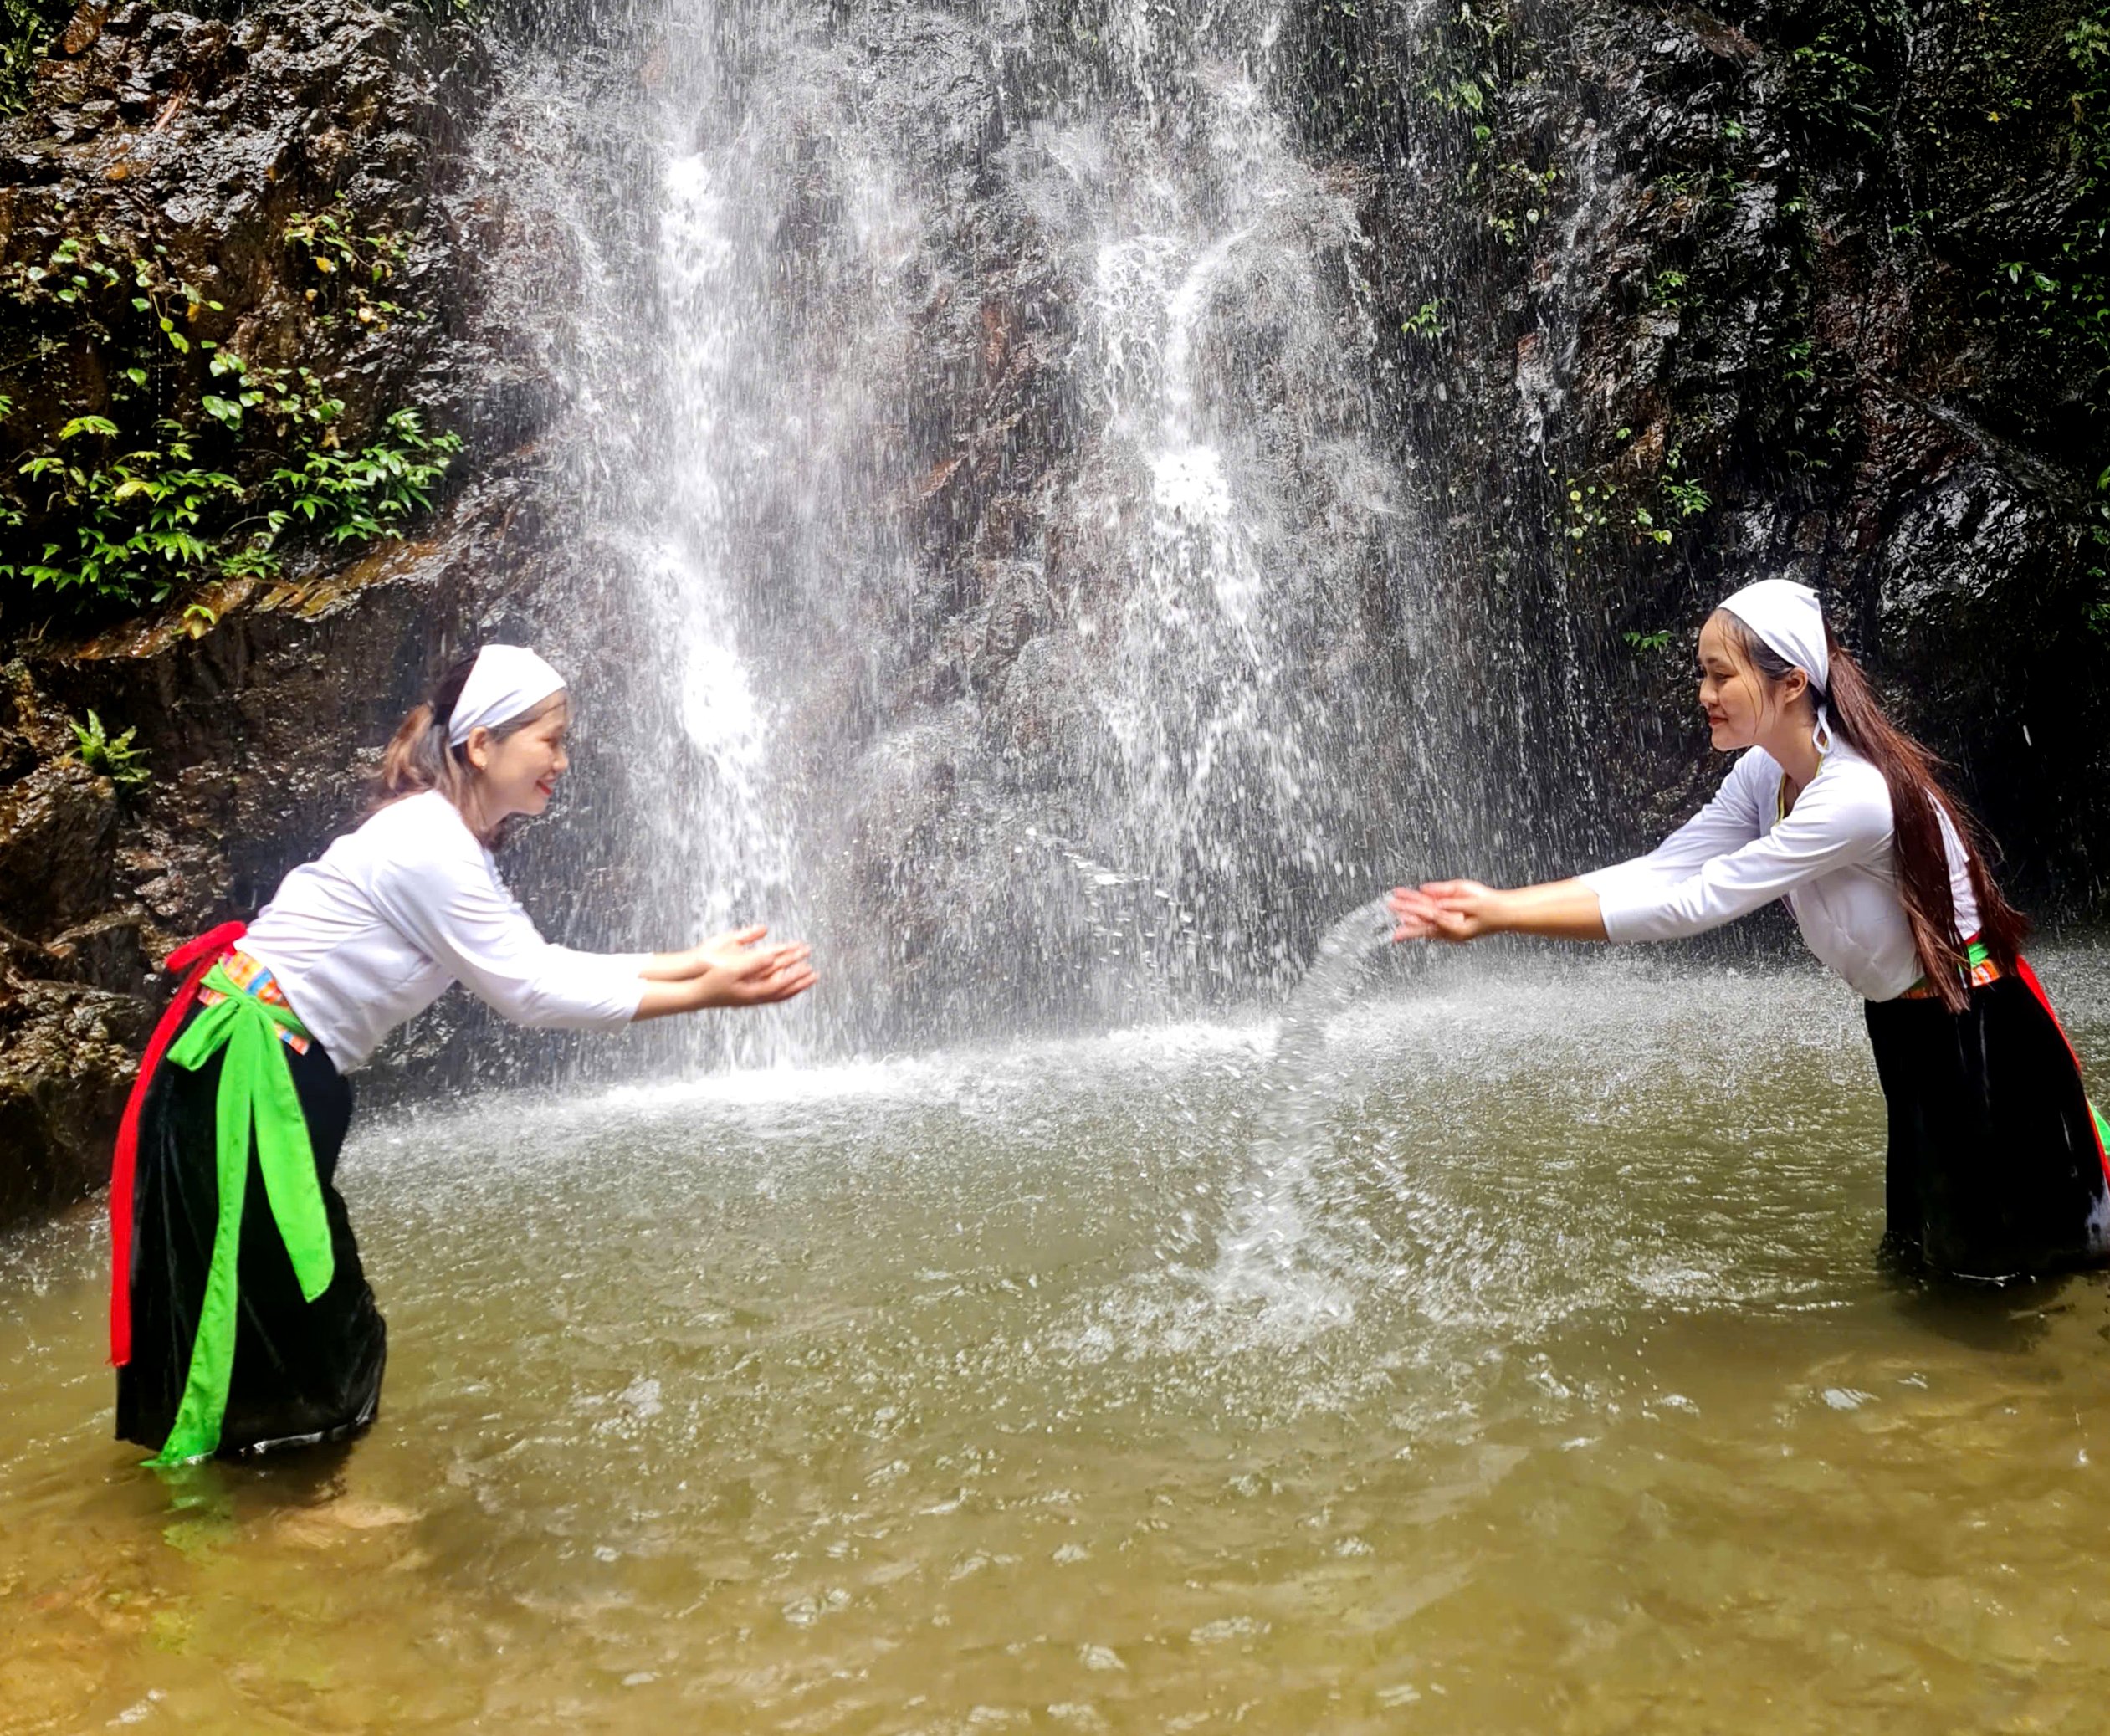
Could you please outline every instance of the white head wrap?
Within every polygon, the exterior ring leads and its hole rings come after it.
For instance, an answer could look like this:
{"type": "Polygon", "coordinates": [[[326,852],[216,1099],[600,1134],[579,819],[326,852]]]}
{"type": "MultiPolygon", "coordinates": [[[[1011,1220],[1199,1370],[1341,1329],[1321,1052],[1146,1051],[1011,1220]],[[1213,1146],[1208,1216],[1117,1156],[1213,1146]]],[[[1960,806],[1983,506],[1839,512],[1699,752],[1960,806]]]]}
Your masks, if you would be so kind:
{"type": "Polygon", "coordinates": [[[1719,607],[1733,614],[1790,665],[1802,668],[1810,678],[1816,708],[1816,720],[1813,737],[1821,751],[1829,745],[1830,734],[1825,700],[1829,684],[1829,658],[1822,610],[1817,594],[1810,587],[1785,579],[1767,579],[1749,585],[1723,601],[1719,607]]]}
{"type": "Polygon", "coordinates": [[[481,648],[455,704],[447,727],[450,745],[460,746],[475,727],[494,728],[524,714],[567,686],[563,676],[531,649],[494,643],[481,648]]]}

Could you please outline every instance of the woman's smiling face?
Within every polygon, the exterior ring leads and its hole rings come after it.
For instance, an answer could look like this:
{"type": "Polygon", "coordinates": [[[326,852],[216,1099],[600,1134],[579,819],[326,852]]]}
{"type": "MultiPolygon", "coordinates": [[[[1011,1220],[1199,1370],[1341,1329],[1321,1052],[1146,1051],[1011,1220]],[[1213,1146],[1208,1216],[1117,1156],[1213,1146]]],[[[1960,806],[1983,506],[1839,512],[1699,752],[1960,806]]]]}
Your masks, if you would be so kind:
{"type": "Polygon", "coordinates": [[[473,730],[467,745],[469,757],[479,773],[480,804],[487,824],[494,825],[515,814],[538,816],[547,808],[557,781],[569,768],[566,742],[569,722],[568,702],[561,693],[529,722],[500,739],[484,730],[473,730]]]}
{"type": "Polygon", "coordinates": [[[1762,680],[1757,671],[1742,658],[1723,626],[1723,616],[1718,610],[1705,622],[1698,638],[1699,702],[1709,724],[1712,745],[1718,751],[1738,751],[1754,745],[1766,715],[1762,680]]]}

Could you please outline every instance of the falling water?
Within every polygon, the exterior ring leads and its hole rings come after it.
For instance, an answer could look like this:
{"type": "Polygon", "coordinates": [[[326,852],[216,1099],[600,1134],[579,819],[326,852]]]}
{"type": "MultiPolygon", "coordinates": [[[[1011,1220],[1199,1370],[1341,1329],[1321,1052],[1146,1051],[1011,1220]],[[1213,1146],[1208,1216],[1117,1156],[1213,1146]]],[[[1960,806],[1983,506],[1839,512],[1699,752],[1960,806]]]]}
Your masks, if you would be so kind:
{"type": "Polygon", "coordinates": [[[1389,878],[1401,849],[1463,839],[1469,804],[1443,707],[1401,679],[1432,641],[1422,534],[1382,407],[1357,201],[1299,143],[1273,8],[1236,4],[1188,17],[1131,1],[1073,20],[996,8],[981,19],[748,0],[666,0],[602,60],[540,69],[490,150],[535,161],[571,259],[551,368],[571,397],[560,437],[580,556],[546,590],[585,654],[624,672],[594,717],[612,766],[589,846],[636,913],[619,939],[709,931],[748,918],[809,932],[830,967],[813,1006],[756,1024],[744,1050],[706,1035],[691,1058],[771,1059],[928,1044],[974,1032],[1112,1024],[1264,996],[1294,982],[1329,912],[1389,878]],[[606,600],[602,620],[579,624],[581,591],[606,600]]]}

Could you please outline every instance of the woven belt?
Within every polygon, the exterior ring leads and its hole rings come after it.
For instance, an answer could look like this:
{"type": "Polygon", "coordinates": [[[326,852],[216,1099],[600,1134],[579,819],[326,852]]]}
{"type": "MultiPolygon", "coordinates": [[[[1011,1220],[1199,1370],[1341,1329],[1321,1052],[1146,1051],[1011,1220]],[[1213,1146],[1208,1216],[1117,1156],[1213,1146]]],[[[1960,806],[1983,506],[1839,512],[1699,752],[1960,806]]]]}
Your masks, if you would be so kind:
{"type": "MultiPolygon", "coordinates": [[[[292,1009],[273,972],[249,955],[238,950],[228,953],[219,962],[219,970],[231,984],[264,1004],[292,1012],[292,1009]]],[[[280,1039],[297,1053],[305,1054],[310,1047],[310,1038],[282,1023],[278,1029],[280,1039]]],[[[202,1004],[209,1006],[226,998],[222,991],[208,986],[200,988],[197,997],[202,1004]]]]}
{"type": "MultiPolygon", "coordinates": [[[[1969,963],[1966,978],[1968,986],[1975,987],[1999,980],[2005,974],[1994,960],[1980,941],[1974,935],[1966,943],[1969,963]]],[[[1897,998],[1903,999],[1938,999],[1937,990],[1923,976],[1897,998]]]]}

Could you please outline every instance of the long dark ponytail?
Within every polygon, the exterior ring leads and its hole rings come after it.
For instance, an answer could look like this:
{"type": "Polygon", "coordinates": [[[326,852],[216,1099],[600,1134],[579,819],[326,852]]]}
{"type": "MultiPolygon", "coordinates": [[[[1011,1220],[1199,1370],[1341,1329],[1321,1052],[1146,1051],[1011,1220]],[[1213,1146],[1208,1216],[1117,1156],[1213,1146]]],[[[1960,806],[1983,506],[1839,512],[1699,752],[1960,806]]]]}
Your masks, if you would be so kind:
{"type": "MultiPolygon", "coordinates": [[[[1886,715],[1865,673],[1827,624],[1828,690],[1812,696],[1826,705],[1831,730],[1882,773],[1892,800],[1897,883],[1926,981],[1949,1011],[1959,1013],[1969,1006],[1967,938],[1959,932],[1942,817],[1945,813],[1964,846],[1979,921],[1976,938],[2003,971],[2012,971],[2029,927],[2026,919],[2005,901],[1988,864],[1993,842],[1974,816],[1946,786],[1940,758],[1886,715]]],[[[1733,613],[1719,617],[1747,661],[1771,684],[1785,678],[1793,667],[1733,613]]]]}

